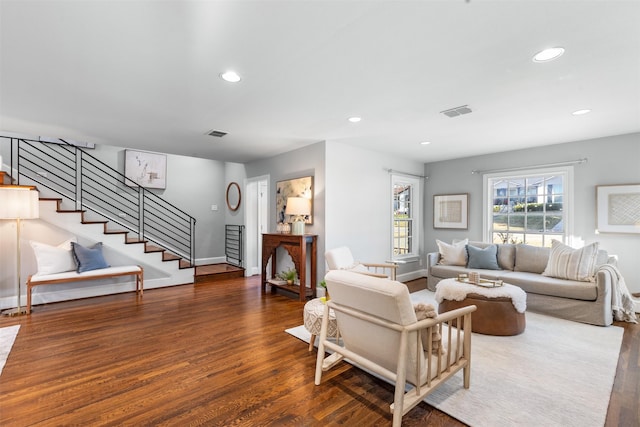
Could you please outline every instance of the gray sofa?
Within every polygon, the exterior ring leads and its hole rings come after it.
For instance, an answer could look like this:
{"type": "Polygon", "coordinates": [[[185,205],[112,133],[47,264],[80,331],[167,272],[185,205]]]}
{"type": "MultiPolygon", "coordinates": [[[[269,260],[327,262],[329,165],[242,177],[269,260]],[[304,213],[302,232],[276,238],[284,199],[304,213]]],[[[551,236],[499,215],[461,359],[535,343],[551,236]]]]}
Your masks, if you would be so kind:
{"type": "MultiPolygon", "coordinates": [[[[456,277],[461,273],[467,273],[472,270],[479,272],[481,277],[493,280],[499,279],[522,288],[527,294],[527,310],[575,321],[604,326],[612,324],[613,320],[612,307],[612,278],[609,271],[598,269],[593,282],[575,281],[542,276],[549,257],[550,249],[521,244],[498,244],[497,254],[499,270],[469,269],[465,266],[439,264],[440,256],[438,252],[427,254],[427,287],[434,292],[438,282],[443,279],[456,277]]],[[[615,264],[615,259],[602,250],[598,250],[596,265],[615,264]]],[[[489,243],[477,242],[469,242],[470,245],[480,248],[488,247],[489,243]]]]}

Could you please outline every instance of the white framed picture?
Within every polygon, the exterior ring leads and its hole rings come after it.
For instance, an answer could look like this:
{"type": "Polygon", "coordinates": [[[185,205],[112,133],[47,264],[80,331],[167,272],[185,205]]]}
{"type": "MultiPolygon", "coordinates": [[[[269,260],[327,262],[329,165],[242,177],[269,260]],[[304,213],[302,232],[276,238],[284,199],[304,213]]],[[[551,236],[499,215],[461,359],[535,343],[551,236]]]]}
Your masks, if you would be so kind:
{"type": "Polygon", "coordinates": [[[166,155],[162,154],[132,150],[125,150],[125,175],[128,180],[125,180],[128,185],[133,185],[132,181],[141,187],[153,189],[166,189],[166,155]]]}
{"type": "Polygon", "coordinates": [[[598,233],[640,233],[640,184],[632,184],[630,185],[604,185],[596,186],[597,226],[598,233]]]}
{"type": "Polygon", "coordinates": [[[469,196],[468,192],[463,194],[434,195],[433,208],[433,212],[434,218],[433,223],[433,227],[437,229],[468,229],[468,212],[469,206],[468,202],[469,196]]]}

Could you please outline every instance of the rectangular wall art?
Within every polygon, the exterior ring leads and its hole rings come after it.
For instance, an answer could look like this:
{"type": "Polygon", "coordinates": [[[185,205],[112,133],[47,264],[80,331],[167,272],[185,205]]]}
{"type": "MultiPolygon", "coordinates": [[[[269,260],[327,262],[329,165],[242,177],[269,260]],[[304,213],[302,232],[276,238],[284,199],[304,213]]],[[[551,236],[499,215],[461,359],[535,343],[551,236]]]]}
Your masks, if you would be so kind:
{"type": "Polygon", "coordinates": [[[162,154],[131,150],[125,150],[125,175],[129,180],[125,180],[127,185],[133,185],[130,180],[142,187],[153,189],[166,189],[166,165],[167,159],[166,155],[162,154]]]}
{"type": "Polygon", "coordinates": [[[631,185],[610,185],[596,186],[597,222],[597,228],[598,232],[622,233],[640,233],[640,184],[633,184],[631,185]]]}
{"type": "Polygon", "coordinates": [[[450,195],[434,195],[433,209],[434,221],[433,228],[448,229],[468,229],[468,211],[469,207],[468,202],[469,194],[452,194],[450,195]]]}
{"type": "Polygon", "coordinates": [[[288,223],[292,222],[291,215],[286,215],[285,212],[287,197],[303,197],[311,200],[311,214],[306,216],[305,217],[305,224],[313,224],[313,176],[304,177],[276,182],[276,223],[288,223]]]}

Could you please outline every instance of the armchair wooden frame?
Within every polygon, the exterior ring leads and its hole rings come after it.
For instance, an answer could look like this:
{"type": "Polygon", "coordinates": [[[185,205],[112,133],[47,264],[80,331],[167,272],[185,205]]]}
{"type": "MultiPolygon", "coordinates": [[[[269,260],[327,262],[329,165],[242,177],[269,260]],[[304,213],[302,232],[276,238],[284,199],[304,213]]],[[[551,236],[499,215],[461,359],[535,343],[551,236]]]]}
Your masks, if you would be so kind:
{"type": "Polygon", "coordinates": [[[393,415],[393,426],[400,426],[404,415],[417,405],[437,387],[463,368],[463,387],[470,388],[471,336],[471,313],[476,310],[476,306],[469,306],[441,314],[437,318],[421,320],[409,325],[404,326],[340,304],[330,300],[326,305],[321,330],[315,374],[315,384],[320,385],[323,371],[328,371],[345,357],[362,367],[395,383],[394,401],[390,406],[390,410],[393,415]],[[340,328],[340,313],[400,333],[400,343],[397,354],[396,364],[397,368],[394,372],[372,361],[365,355],[348,349],[348,342],[343,346],[327,340],[329,309],[335,310],[338,318],[338,327],[340,328]],[[426,330],[429,335],[444,332],[446,355],[433,349],[430,339],[427,348],[423,350],[420,331],[426,330]],[[417,353],[413,359],[419,361],[411,371],[415,374],[407,377],[408,350],[412,346],[417,353]],[[461,328],[451,327],[443,328],[444,323],[451,325],[462,325],[461,328]],[[325,357],[325,353],[327,349],[335,353],[325,357]],[[409,346],[411,339],[417,340],[416,345],[409,346]],[[413,386],[405,393],[407,383],[413,386]],[[426,358],[425,364],[419,362],[426,358]]]}

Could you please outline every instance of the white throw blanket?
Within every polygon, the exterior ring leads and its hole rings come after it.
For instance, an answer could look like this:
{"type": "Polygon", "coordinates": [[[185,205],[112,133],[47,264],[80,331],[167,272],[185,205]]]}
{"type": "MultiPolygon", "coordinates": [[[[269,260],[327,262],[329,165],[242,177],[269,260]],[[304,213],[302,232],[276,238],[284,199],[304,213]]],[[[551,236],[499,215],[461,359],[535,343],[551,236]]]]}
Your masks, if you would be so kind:
{"type": "Polygon", "coordinates": [[[623,321],[633,323],[638,323],[636,314],[635,313],[635,304],[627,287],[625,281],[617,267],[610,264],[604,264],[597,271],[608,271],[612,278],[612,308],[614,320],[619,321],[623,321]]]}
{"type": "Polygon", "coordinates": [[[438,303],[441,303],[444,299],[457,301],[461,301],[465,299],[469,293],[479,294],[488,298],[495,298],[506,297],[511,299],[515,309],[520,313],[524,313],[526,309],[526,294],[521,288],[508,284],[498,287],[489,288],[472,284],[459,282],[455,279],[444,279],[437,284],[435,298],[438,303]]]}

